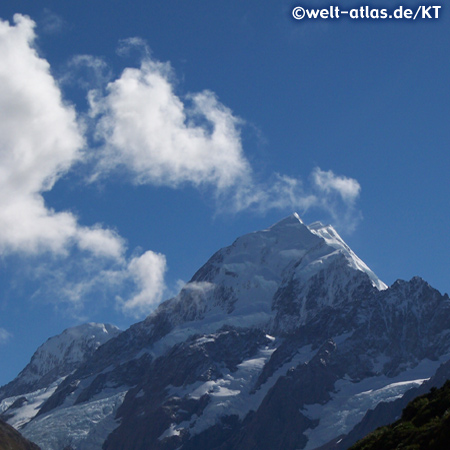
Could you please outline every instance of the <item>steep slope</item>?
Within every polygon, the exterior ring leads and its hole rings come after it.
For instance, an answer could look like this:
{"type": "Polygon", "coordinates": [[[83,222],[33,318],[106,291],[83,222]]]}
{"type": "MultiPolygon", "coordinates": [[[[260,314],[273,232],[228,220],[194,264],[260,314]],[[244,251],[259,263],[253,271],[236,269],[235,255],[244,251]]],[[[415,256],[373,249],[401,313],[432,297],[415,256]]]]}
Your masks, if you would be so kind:
{"type": "Polygon", "coordinates": [[[439,389],[433,389],[430,393],[417,397],[406,406],[400,419],[391,425],[380,428],[375,431],[353,446],[349,450],[365,450],[406,448],[421,450],[446,450],[449,444],[450,432],[450,381],[448,381],[439,389]]]}
{"type": "Polygon", "coordinates": [[[22,426],[36,414],[44,401],[49,398],[63,379],[77,368],[81,363],[92,355],[98,347],[119,334],[120,330],[114,325],[89,323],[67,329],[59,335],[50,338],[35,351],[30,362],[13,381],[0,388],[0,414],[9,423],[18,428],[22,426]]]}
{"type": "Polygon", "coordinates": [[[177,296],[161,304],[153,314],[103,345],[72,374],[68,376],[42,406],[38,414],[23,430],[24,434],[48,450],[59,449],[69,444],[75,449],[138,450],[145,448],[170,450],[313,449],[351,431],[363,418],[367,411],[383,401],[393,401],[432,376],[450,351],[450,301],[419,278],[397,282],[389,288],[354,254],[332,227],[317,223],[307,226],[295,214],[267,229],[240,237],[230,246],[220,250],[198,271],[177,296]]]}
{"type": "Polygon", "coordinates": [[[6,423],[0,420],[0,449],[5,450],[39,450],[38,446],[25,439],[12,427],[6,423]]]}
{"type": "Polygon", "coordinates": [[[346,450],[358,441],[362,439],[376,429],[390,424],[396,421],[401,417],[403,409],[414,399],[419,396],[427,394],[433,389],[442,387],[450,378],[450,360],[441,365],[433,376],[425,382],[406,391],[404,395],[388,402],[383,401],[377,404],[375,408],[368,410],[361,421],[344,437],[340,438],[338,443],[330,444],[328,448],[336,450],[346,450]]]}

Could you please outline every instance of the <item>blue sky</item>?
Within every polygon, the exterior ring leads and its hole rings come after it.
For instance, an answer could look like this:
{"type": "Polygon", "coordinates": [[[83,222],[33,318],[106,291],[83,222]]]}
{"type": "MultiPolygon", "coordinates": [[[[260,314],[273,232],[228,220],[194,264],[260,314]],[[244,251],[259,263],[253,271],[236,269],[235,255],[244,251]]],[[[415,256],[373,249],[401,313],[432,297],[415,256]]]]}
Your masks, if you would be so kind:
{"type": "MultiPolygon", "coordinates": [[[[450,27],[445,4],[438,20],[406,21],[294,21],[291,16],[291,7],[303,4],[278,0],[213,2],[201,1],[31,1],[20,0],[0,5],[0,176],[1,187],[0,224],[0,354],[3,360],[0,383],[10,381],[27,362],[38,345],[64,328],[86,321],[111,322],[123,328],[144,317],[162,300],[172,296],[217,249],[229,244],[241,234],[266,227],[296,210],[307,223],[319,220],[335,225],[349,245],[387,284],[419,275],[442,292],[449,292],[450,145],[450,27]]],[[[329,6],[325,1],[315,1],[308,6],[329,6]]],[[[340,2],[342,7],[361,6],[354,2],[340,2]]],[[[418,2],[404,2],[404,6],[417,7],[418,2]]]]}

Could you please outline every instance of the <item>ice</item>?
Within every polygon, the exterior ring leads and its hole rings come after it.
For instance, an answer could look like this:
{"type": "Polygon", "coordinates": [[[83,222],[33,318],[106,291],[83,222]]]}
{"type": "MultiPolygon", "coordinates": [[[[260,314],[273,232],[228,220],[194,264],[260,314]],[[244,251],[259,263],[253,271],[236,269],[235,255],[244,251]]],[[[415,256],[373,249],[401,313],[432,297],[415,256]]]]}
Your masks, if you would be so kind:
{"type": "Polygon", "coordinates": [[[26,401],[21,407],[8,411],[8,414],[14,414],[6,421],[12,426],[18,429],[22,427],[32,419],[38,412],[43,403],[54,393],[58,386],[64,379],[66,377],[62,377],[48,387],[29,393],[12,397],[6,398],[0,403],[0,413],[4,413],[16,400],[22,397],[26,397],[26,401]]]}
{"type": "Polygon", "coordinates": [[[371,377],[356,383],[349,379],[338,380],[335,385],[336,391],[329,402],[325,404],[307,405],[301,412],[311,419],[320,419],[319,425],[315,428],[307,430],[308,443],[304,450],[312,450],[343,434],[347,434],[363,417],[368,410],[375,408],[381,401],[388,402],[393,401],[401,397],[410,388],[420,385],[434,374],[441,361],[424,360],[414,368],[403,372],[396,377],[390,378],[385,376],[371,377]]]}
{"type": "Polygon", "coordinates": [[[122,403],[127,391],[122,390],[105,397],[96,399],[89,402],[55,410],[50,414],[38,417],[21,430],[22,434],[45,450],[60,450],[69,445],[79,450],[99,450],[106,438],[118,425],[114,418],[118,408],[122,403]]]}

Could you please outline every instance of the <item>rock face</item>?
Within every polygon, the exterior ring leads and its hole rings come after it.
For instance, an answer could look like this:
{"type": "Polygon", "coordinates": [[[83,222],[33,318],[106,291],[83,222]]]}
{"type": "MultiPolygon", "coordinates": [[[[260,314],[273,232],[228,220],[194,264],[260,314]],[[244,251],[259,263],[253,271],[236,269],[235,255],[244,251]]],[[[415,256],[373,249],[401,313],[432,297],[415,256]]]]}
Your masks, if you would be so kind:
{"type": "Polygon", "coordinates": [[[307,226],[295,214],[267,229],[240,237],[230,246],[220,250],[194,275],[177,296],[163,303],[149,317],[102,345],[59,384],[39,409],[39,413],[21,431],[47,450],[59,450],[69,445],[74,449],[137,450],[150,448],[156,450],[277,450],[330,448],[359,424],[369,410],[384,402],[393,402],[434,375],[450,351],[450,299],[436,291],[420,278],[396,282],[389,288],[353,253],[332,227],[317,223],[307,226]]]}
{"type": "Polygon", "coordinates": [[[0,421],[0,448],[3,450],[40,450],[38,446],[27,440],[21,436],[19,432],[9,425],[1,420],[0,421]]]}

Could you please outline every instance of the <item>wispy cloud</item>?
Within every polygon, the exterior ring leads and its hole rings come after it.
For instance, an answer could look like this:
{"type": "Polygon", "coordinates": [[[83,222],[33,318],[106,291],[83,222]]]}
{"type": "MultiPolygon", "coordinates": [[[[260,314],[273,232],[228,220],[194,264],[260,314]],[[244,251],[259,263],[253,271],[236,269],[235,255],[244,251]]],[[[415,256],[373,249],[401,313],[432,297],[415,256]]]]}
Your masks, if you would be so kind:
{"type": "Polygon", "coordinates": [[[117,54],[122,57],[128,57],[132,55],[138,53],[139,59],[144,58],[150,58],[150,49],[147,43],[144,39],[134,36],[136,37],[132,37],[120,40],[119,44],[116,51],[117,54]]]}
{"type": "Polygon", "coordinates": [[[0,345],[4,345],[5,344],[10,340],[12,336],[8,331],[3,328],[0,328],[0,345]]]}
{"type": "Polygon", "coordinates": [[[284,210],[300,210],[304,212],[316,204],[317,204],[317,197],[305,187],[303,181],[299,178],[273,173],[268,180],[258,182],[251,178],[245,182],[236,184],[232,189],[219,193],[218,198],[218,205],[219,211],[223,212],[234,213],[247,210],[263,213],[273,209],[284,210]]]}
{"type": "Polygon", "coordinates": [[[38,265],[34,265],[32,275],[39,285],[33,296],[35,301],[62,306],[67,314],[81,321],[87,321],[85,309],[86,303],[90,302],[90,311],[107,307],[113,307],[128,316],[139,318],[143,317],[150,313],[161,301],[166,289],[164,278],[167,268],[165,255],[150,251],[120,260],[112,260],[106,261],[85,253],[74,253],[62,263],[60,259],[48,258],[40,261],[38,265]]]}
{"type": "Polygon", "coordinates": [[[330,170],[325,172],[319,168],[315,168],[311,175],[313,187],[317,193],[318,206],[330,216],[334,226],[344,232],[349,233],[353,232],[363,217],[361,213],[356,207],[356,202],[359,197],[361,190],[361,186],[357,180],[341,175],[337,175],[330,170]]]}
{"type": "Polygon", "coordinates": [[[63,30],[66,25],[62,17],[47,8],[44,8],[42,17],[39,24],[43,32],[49,34],[55,34],[59,33],[63,30]]]}
{"type": "Polygon", "coordinates": [[[176,94],[176,77],[169,63],[162,63],[151,58],[146,43],[135,38],[127,42],[127,47],[137,45],[146,49],[140,67],[125,69],[117,79],[109,83],[106,90],[92,90],[89,94],[97,141],[101,147],[94,179],[109,176],[112,172],[120,170],[128,174],[134,184],[149,184],[177,188],[185,184],[212,189],[218,212],[234,213],[247,210],[263,213],[274,209],[307,211],[313,207],[328,213],[338,225],[353,227],[354,206],[360,190],[359,183],[353,179],[315,168],[306,184],[302,179],[278,173],[271,174],[266,180],[261,180],[255,173],[243,149],[241,137],[241,127],[245,123],[218,100],[213,92],[188,93],[182,96],[176,94]]]}
{"type": "Polygon", "coordinates": [[[318,190],[328,195],[338,194],[345,203],[350,205],[354,203],[359,196],[361,188],[357,180],[343,176],[336,176],[331,170],[327,171],[324,171],[317,167],[312,174],[313,181],[318,190]]]}
{"type": "Polygon", "coordinates": [[[90,90],[94,88],[101,89],[112,79],[112,70],[103,58],[84,54],[86,55],[76,55],[71,58],[67,64],[67,68],[64,74],[59,81],[64,84],[75,85],[86,91],[90,90]]]}

